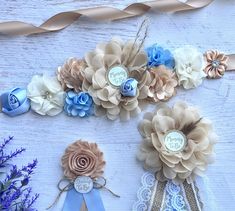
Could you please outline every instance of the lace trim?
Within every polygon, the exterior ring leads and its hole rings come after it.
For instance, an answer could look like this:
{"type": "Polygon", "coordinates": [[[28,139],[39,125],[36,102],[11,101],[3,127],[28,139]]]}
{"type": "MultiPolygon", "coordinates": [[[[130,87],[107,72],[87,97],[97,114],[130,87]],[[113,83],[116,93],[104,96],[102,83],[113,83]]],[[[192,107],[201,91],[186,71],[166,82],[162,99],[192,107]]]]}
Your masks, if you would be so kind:
{"type": "Polygon", "coordinates": [[[183,187],[180,185],[175,184],[171,181],[168,181],[166,185],[165,192],[165,197],[163,207],[161,210],[164,211],[189,211],[190,209],[186,200],[184,196],[183,187]]]}
{"type": "MultiPolygon", "coordinates": [[[[134,204],[132,208],[132,211],[148,211],[153,210],[157,192],[156,190],[157,190],[158,183],[155,178],[154,174],[150,173],[151,172],[148,172],[144,173],[141,179],[141,186],[138,191],[137,194],[137,200],[134,204]]],[[[168,181],[164,187],[163,193],[163,197],[161,201],[162,206],[160,210],[163,211],[187,211],[191,210],[186,197],[184,194],[184,187],[181,185],[177,185],[172,182],[173,181],[168,181]]]]}
{"type": "Polygon", "coordinates": [[[137,193],[137,197],[138,199],[134,204],[132,208],[132,211],[147,211],[148,209],[149,203],[152,197],[152,194],[156,181],[154,174],[150,173],[151,172],[148,172],[144,173],[141,179],[141,186],[138,191],[137,193]]]}

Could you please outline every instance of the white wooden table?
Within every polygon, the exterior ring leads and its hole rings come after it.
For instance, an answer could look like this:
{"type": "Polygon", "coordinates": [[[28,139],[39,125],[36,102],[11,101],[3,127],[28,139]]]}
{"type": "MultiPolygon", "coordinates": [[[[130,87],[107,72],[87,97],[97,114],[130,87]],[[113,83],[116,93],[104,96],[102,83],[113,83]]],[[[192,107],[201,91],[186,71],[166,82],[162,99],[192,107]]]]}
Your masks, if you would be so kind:
{"type": "MultiPolygon", "coordinates": [[[[15,135],[15,140],[11,146],[11,150],[17,147],[26,147],[27,151],[24,156],[18,159],[19,164],[27,163],[36,157],[39,161],[39,165],[33,178],[32,184],[36,192],[40,193],[40,198],[36,205],[39,211],[43,211],[54,199],[57,193],[56,185],[62,175],[60,160],[64,150],[71,142],[81,138],[98,143],[100,147],[104,152],[107,163],[105,174],[109,188],[121,195],[121,199],[117,199],[105,191],[101,192],[107,211],[130,211],[132,205],[136,198],[136,192],[140,184],[140,178],[144,171],[134,157],[141,138],[137,130],[137,123],[142,115],[126,123],[111,122],[103,118],[76,119],[67,117],[63,114],[55,117],[41,117],[31,112],[13,119],[0,113],[0,138],[10,135],[15,135]]],[[[70,56],[82,57],[88,51],[94,49],[97,43],[109,40],[114,34],[124,39],[129,39],[134,37],[141,18],[135,18],[118,21],[113,23],[91,21],[84,18],[61,32],[30,36],[12,37],[0,36],[0,88],[2,92],[16,86],[26,87],[34,74],[43,73],[54,75],[57,67],[62,64],[70,56]]],[[[202,86],[194,90],[189,91],[179,90],[177,96],[169,102],[171,104],[180,99],[196,105],[201,108],[204,116],[212,120],[221,139],[216,147],[217,157],[216,163],[209,168],[207,174],[211,182],[211,187],[221,211],[225,210],[230,211],[235,209],[235,184],[233,180],[235,175],[235,132],[234,128],[235,118],[235,72],[229,72],[220,80],[205,80],[202,86]]],[[[157,42],[171,49],[187,44],[191,44],[198,47],[203,52],[209,49],[218,49],[230,53],[235,53],[235,31],[234,27],[235,9],[235,0],[216,0],[206,8],[200,10],[175,14],[148,13],[151,22],[149,35],[146,41],[146,46],[157,42]]],[[[1,20],[19,20],[29,22],[38,25],[52,15],[61,11],[100,5],[108,5],[122,8],[134,0],[79,0],[1,0],[0,4],[1,12],[1,20]]],[[[64,199],[63,195],[55,211],[60,210],[64,199]]],[[[154,108],[149,106],[149,110],[154,108]]]]}

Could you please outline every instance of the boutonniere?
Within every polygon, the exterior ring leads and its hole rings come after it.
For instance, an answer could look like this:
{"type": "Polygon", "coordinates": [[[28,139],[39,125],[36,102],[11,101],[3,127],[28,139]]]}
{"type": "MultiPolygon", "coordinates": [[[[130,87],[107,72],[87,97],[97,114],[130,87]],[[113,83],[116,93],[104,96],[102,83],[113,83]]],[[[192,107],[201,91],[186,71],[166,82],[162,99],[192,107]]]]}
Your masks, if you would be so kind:
{"type": "Polygon", "coordinates": [[[161,107],[154,113],[147,113],[139,126],[139,130],[143,139],[137,157],[143,164],[144,168],[153,172],[153,176],[147,176],[153,178],[151,196],[147,205],[152,210],[159,210],[165,208],[173,208],[177,210],[182,205],[181,209],[188,210],[201,210],[201,203],[196,190],[197,188],[195,181],[196,181],[197,176],[203,176],[208,164],[212,163],[214,159],[214,145],[217,141],[217,137],[213,130],[211,122],[205,118],[201,117],[197,109],[193,107],[189,106],[185,103],[177,103],[171,108],[165,105],[161,107]],[[168,204],[167,198],[173,198],[172,190],[177,195],[176,200],[172,199],[168,204]]]}
{"type": "Polygon", "coordinates": [[[87,141],[83,141],[79,140],[68,146],[61,160],[64,174],[64,178],[60,180],[58,184],[58,188],[60,192],[55,201],[48,209],[55,205],[61,194],[66,191],[68,192],[64,203],[63,210],[64,211],[78,210],[83,211],[104,211],[105,209],[100,194],[100,189],[104,188],[110,192],[117,197],[121,197],[114,193],[106,187],[106,179],[102,176],[104,171],[105,162],[103,156],[103,152],[101,152],[96,143],[88,143],[87,141]],[[67,181],[67,185],[61,187],[63,182],[67,181]]]}

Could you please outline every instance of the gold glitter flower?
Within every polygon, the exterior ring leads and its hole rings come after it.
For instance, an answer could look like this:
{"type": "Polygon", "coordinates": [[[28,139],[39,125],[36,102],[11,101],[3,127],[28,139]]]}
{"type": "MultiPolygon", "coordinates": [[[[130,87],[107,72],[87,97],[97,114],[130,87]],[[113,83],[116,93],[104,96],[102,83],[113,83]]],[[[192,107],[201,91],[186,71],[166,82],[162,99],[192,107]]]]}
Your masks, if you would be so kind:
{"type": "Polygon", "coordinates": [[[74,90],[77,92],[81,91],[82,90],[83,76],[83,70],[85,69],[86,65],[84,61],[85,60],[81,60],[74,58],[70,58],[65,62],[63,66],[58,67],[57,76],[58,81],[60,82],[64,91],[73,90],[74,90]]]}
{"type": "Polygon", "coordinates": [[[163,65],[159,66],[150,70],[152,82],[149,86],[150,93],[149,91],[149,97],[152,101],[157,102],[161,101],[165,101],[174,96],[176,92],[175,88],[178,84],[177,79],[175,73],[168,69],[163,65]]]}

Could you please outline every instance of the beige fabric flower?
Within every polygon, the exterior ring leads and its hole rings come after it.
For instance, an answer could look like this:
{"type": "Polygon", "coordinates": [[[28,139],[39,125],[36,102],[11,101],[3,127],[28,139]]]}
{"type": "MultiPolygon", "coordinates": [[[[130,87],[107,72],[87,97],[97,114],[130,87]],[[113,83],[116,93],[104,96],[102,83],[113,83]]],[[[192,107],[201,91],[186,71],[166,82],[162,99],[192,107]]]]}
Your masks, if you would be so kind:
{"type": "Polygon", "coordinates": [[[114,120],[120,116],[121,120],[128,120],[130,116],[138,114],[140,111],[139,104],[139,100],[147,98],[148,94],[148,88],[147,84],[150,80],[150,73],[144,69],[147,63],[147,57],[144,51],[138,50],[138,46],[135,45],[131,42],[123,43],[122,41],[114,39],[107,43],[98,44],[95,50],[86,54],[85,60],[88,65],[84,72],[84,77],[83,90],[88,91],[97,106],[96,115],[106,115],[109,119],[114,120]],[[109,83],[107,76],[110,69],[119,66],[126,68],[127,73],[129,78],[131,77],[136,79],[138,82],[137,92],[136,96],[132,97],[125,97],[121,95],[120,91],[120,87],[116,87],[109,83]]]}
{"type": "Polygon", "coordinates": [[[62,165],[64,172],[64,176],[70,180],[74,180],[75,179],[79,176],[87,176],[93,178],[93,179],[99,177],[103,174],[103,169],[105,165],[105,161],[103,159],[103,154],[98,148],[97,144],[95,143],[87,143],[89,142],[79,140],[70,145],[66,150],[62,158],[62,165]]]}
{"type": "Polygon", "coordinates": [[[83,76],[83,70],[85,69],[86,65],[84,61],[85,60],[81,60],[74,58],[70,58],[65,62],[63,66],[58,67],[57,76],[57,78],[60,82],[65,92],[66,91],[73,89],[77,92],[81,91],[82,90],[83,76]]]}
{"type": "Polygon", "coordinates": [[[163,65],[153,68],[150,70],[152,81],[149,88],[150,90],[149,98],[155,102],[161,101],[165,101],[174,96],[176,92],[175,88],[178,84],[177,79],[175,73],[168,69],[163,65]]]}
{"type": "Polygon", "coordinates": [[[214,154],[213,151],[213,147],[217,139],[217,135],[213,132],[211,123],[204,118],[199,121],[200,115],[194,107],[189,106],[185,103],[180,102],[175,104],[172,108],[163,105],[154,113],[148,113],[144,116],[144,120],[139,124],[139,130],[143,138],[137,157],[140,161],[143,161],[145,168],[155,171],[158,179],[161,180],[171,179],[177,182],[182,182],[186,180],[190,183],[193,181],[196,175],[203,175],[203,173],[206,169],[207,165],[213,161],[214,154]],[[176,152],[169,151],[166,147],[164,138],[167,132],[172,130],[182,131],[186,137],[186,145],[182,151],[176,152]]]}
{"type": "Polygon", "coordinates": [[[220,78],[224,75],[225,69],[226,71],[228,59],[229,57],[222,53],[215,50],[216,51],[212,50],[211,51],[207,51],[205,54],[205,56],[207,64],[204,70],[204,71],[207,75],[208,78],[220,78]]]}

